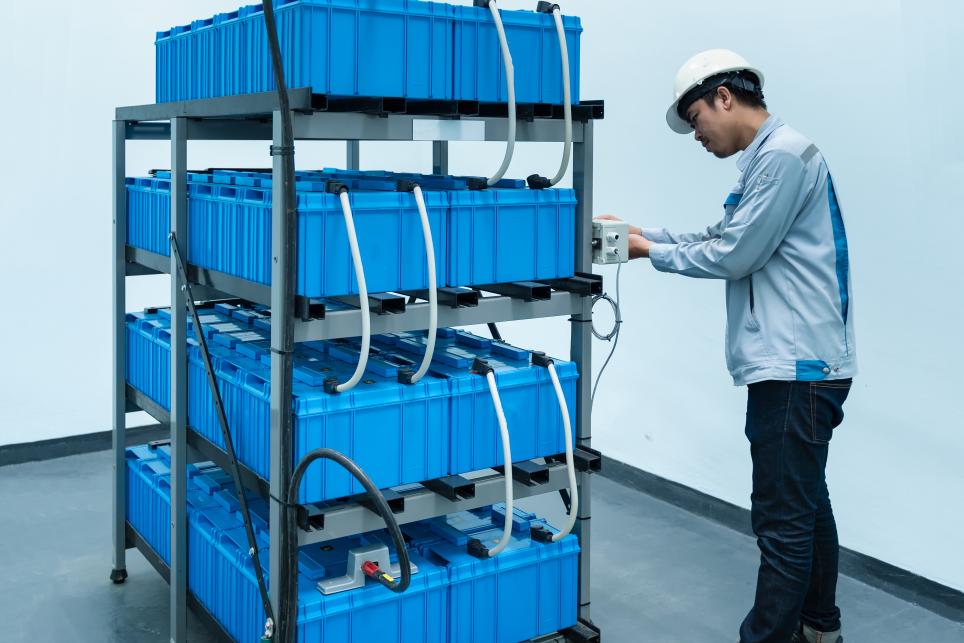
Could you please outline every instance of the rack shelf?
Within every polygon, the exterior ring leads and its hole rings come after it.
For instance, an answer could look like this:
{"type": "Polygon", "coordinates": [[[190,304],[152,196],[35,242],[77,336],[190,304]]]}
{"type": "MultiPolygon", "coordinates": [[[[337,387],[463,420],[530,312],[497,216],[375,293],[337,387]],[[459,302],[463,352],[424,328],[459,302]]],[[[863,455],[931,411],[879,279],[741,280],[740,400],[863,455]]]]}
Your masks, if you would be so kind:
{"type": "MultiPolygon", "coordinates": [[[[553,291],[547,300],[524,301],[520,298],[500,295],[479,297],[477,305],[468,307],[452,307],[440,306],[438,310],[438,323],[440,327],[450,327],[568,315],[579,312],[582,296],[564,291],[553,291]]],[[[219,272],[188,265],[187,270],[192,282],[207,287],[206,297],[234,297],[270,306],[270,287],[219,272]]],[[[361,312],[357,309],[327,311],[324,319],[294,320],[295,342],[325,340],[356,336],[361,323],[361,312]]],[[[404,313],[371,316],[372,334],[391,333],[424,329],[429,325],[429,303],[422,302],[407,305],[404,313]]],[[[127,246],[126,253],[128,264],[149,269],[155,273],[168,273],[164,263],[169,262],[168,258],[158,254],[127,246]]]]}
{"type": "MultiPolygon", "coordinates": [[[[281,146],[281,114],[276,93],[116,108],[113,129],[113,575],[120,583],[126,575],[126,548],[137,547],[171,583],[171,641],[185,641],[187,604],[206,615],[187,590],[186,464],[193,458],[226,463],[226,454],[187,426],[187,323],[181,279],[171,258],[126,246],[126,142],[136,140],[167,140],[171,142],[171,225],[182,251],[187,247],[187,144],[199,140],[266,140],[281,146]],[[170,426],[172,534],[169,568],[133,533],[126,521],[125,413],[140,408],[170,426]],[[171,411],[167,411],[126,385],[126,278],[159,273],[171,275],[171,411]]],[[[324,319],[299,320],[283,294],[290,291],[289,268],[296,257],[281,206],[282,172],[280,156],[273,156],[272,287],[189,265],[186,270],[197,298],[236,297],[272,307],[270,483],[243,467],[243,484],[270,499],[270,568],[281,569],[281,505],[273,499],[285,497],[291,473],[291,358],[285,343],[358,336],[361,312],[357,309],[327,310],[324,319]]],[[[353,170],[359,167],[359,141],[433,141],[433,172],[447,174],[449,141],[506,141],[508,127],[504,106],[461,102],[417,103],[388,98],[354,103],[317,95],[303,88],[288,91],[295,135],[297,140],[342,140],[347,142],[346,166],[353,170]]],[[[591,352],[591,299],[586,292],[570,292],[557,283],[547,299],[532,301],[506,295],[479,296],[478,305],[463,307],[439,306],[439,326],[462,326],[482,323],[567,316],[571,324],[570,356],[581,374],[576,390],[576,447],[590,447],[589,379],[591,352]]],[[[590,241],[591,232],[594,119],[603,118],[603,103],[588,100],[573,109],[573,184],[576,194],[575,271],[591,273],[590,241]]],[[[504,477],[490,470],[468,476],[475,496],[448,498],[442,482],[398,488],[391,495],[401,524],[501,501],[504,477]]],[[[309,544],[382,527],[381,520],[356,496],[341,503],[307,506],[310,518],[299,532],[300,543],[309,544]]],[[[581,499],[574,533],[580,538],[579,619],[589,621],[589,565],[591,550],[591,474],[581,471],[576,475],[581,499]]],[[[550,105],[520,106],[517,142],[562,142],[565,133],[560,111],[550,105]]],[[[372,316],[372,333],[387,333],[428,328],[428,303],[411,303],[403,313],[372,316]]],[[[538,484],[514,483],[518,499],[568,487],[565,465],[555,460],[544,466],[546,479],[538,484]]],[[[282,583],[271,583],[271,599],[276,611],[282,583]]],[[[539,642],[568,640],[561,633],[540,638],[539,642]]]]}

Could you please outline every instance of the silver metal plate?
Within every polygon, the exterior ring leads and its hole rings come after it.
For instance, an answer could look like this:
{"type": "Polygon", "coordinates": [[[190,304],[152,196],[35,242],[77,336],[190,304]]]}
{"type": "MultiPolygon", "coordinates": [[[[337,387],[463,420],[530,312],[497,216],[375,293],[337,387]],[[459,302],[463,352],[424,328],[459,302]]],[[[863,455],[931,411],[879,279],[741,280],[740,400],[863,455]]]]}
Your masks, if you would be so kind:
{"type": "MultiPolygon", "coordinates": [[[[317,583],[317,588],[322,594],[329,595],[361,587],[366,584],[366,577],[362,569],[363,564],[368,561],[374,562],[383,570],[387,570],[389,574],[396,578],[401,575],[400,565],[396,564],[391,564],[388,547],[376,544],[352,549],[348,552],[346,576],[322,580],[317,583]]],[[[418,572],[418,568],[414,563],[410,563],[410,570],[413,574],[418,572]]]]}

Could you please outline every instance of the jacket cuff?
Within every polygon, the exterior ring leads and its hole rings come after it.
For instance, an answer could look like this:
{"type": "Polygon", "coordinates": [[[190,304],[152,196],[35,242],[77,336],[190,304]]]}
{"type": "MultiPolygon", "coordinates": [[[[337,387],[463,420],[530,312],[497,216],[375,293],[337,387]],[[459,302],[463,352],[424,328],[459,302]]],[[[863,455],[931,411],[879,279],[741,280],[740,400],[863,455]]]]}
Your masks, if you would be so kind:
{"type": "Polygon", "coordinates": [[[669,244],[655,243],[650,246],[649,253],[650,260],[653,267],[662,272],[672,272],[670,257],[672,252],[677,244],[669,244]]]}
{"type": "Polygon", "coordinates": [[[670,241],[666,232],[663,228],[640,228],[641,236],[654,243],[666,243],[670,241]]]}

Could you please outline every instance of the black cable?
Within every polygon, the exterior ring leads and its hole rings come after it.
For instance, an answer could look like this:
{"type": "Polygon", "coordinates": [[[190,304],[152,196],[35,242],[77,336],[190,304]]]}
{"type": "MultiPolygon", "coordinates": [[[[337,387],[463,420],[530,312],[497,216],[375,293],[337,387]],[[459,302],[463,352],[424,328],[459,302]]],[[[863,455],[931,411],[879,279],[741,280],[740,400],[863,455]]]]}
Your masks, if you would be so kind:
{"type": "Polygon", "coordinates": [[[490,321],[487,325],[491,335],[493,339],[499,341],[503,341],[503,338],[496,324],[490,321]]]}
{"type": "Polygon", "coordinates": [[[179,251],[175,235],[172,231],[169,238],[172,253],[176,260],[178,271],[183,282],[182,290],[194,324],[194,334],[199,345],[204,364],[208,382],[214,401],[220,427],[230,465],[230,472],[238,499],[243,520],[250,554],[252,558],[260,595],[267,620],[266,633],[270,632],[274,621],[269,595],[260,560],[260,554],[252,523],[244,489],[241,484],[240,471],[222,400],[218,386],[204,332],[198,315],[188,277],[179,251]]]}
{"type": "MultiPolygon", "coordinates": [[[[267,37],[278,96],[282,133],[281,148],[271,146],[271,156],[280,156],[282,163],[282,208],[285,217],[286,237],[289,241],[286,286],[281,300],[287,309],[277,323],[286,323],[281,333],[281,397],[285,400],[290,400],[294,343],[293,338],[293,322],[295,302],[296,263],[292,258],[297,255],[297,232],[293,128],[289,100],[272,0],[263,0],[263,10],[267,37]]],[[[292,596],[297,603],[296,594],[290,590],[297,582],[297,548],[295,545],[293,557],[281,557],[281,569],[272,570],[274,577],[285,584],[286,591],[282,591],[279,608],[281,622],[277,623],[282,641],[296,630],[296,622],[288,619],[289,612],[285,604],[286,596],[292,596]]],[[[281,460],[284,468],[290,466],[291,432],[287,435],[282,435],[281,460]]],[[[291,540],[295,537],[293,529],[283,528],[280,535],[282,551],[291,552],[291,540]]]]}
{"type": "MultiPolygon", "coordinates": [[[[383,584],[394,592],[401,593],[407,589],[411,580],[410,558],[399,526],[385,498],[364,471],[342,453],[329,448],[319,448],[308,453],[297,465],[292,475],[284,510],[285,519],[288,533],[292,534],[296,533],[297,501],[301,480],[310,464],[319,459],[327,459],[337,462],[361,483],[372,500],[378,513],[385,522],[396,549],[401,572],[401,580],[391,583],[380,580],[383,584]]],[[[282,599],[281,621],[284,625],[282,642],[287,643],[295,640],[297,616],[297,569],[295,568],[282,599]]],[[[296,539],[291,538],[286,558],[297,560],[298,551],[296,539]]]]}

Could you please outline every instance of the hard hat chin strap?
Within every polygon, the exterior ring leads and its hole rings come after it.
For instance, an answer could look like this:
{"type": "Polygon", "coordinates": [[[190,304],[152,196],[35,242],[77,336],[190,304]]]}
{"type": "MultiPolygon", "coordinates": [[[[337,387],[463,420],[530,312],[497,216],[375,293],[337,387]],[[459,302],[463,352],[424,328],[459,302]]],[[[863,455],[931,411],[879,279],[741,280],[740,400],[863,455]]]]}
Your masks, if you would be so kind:
{"type": "Polygon", "coordinates": [[[677,104],[677,112],[681,119],[687,120],[686,113],[690,106],[698,100],[721,86],[726,85],[752,93],[757,94],[763,98],[762,87],[755,81],[740,75],[740,71],[734,71],[712,76],[703,80],[695,87],[686,93],[677,104]]]}

